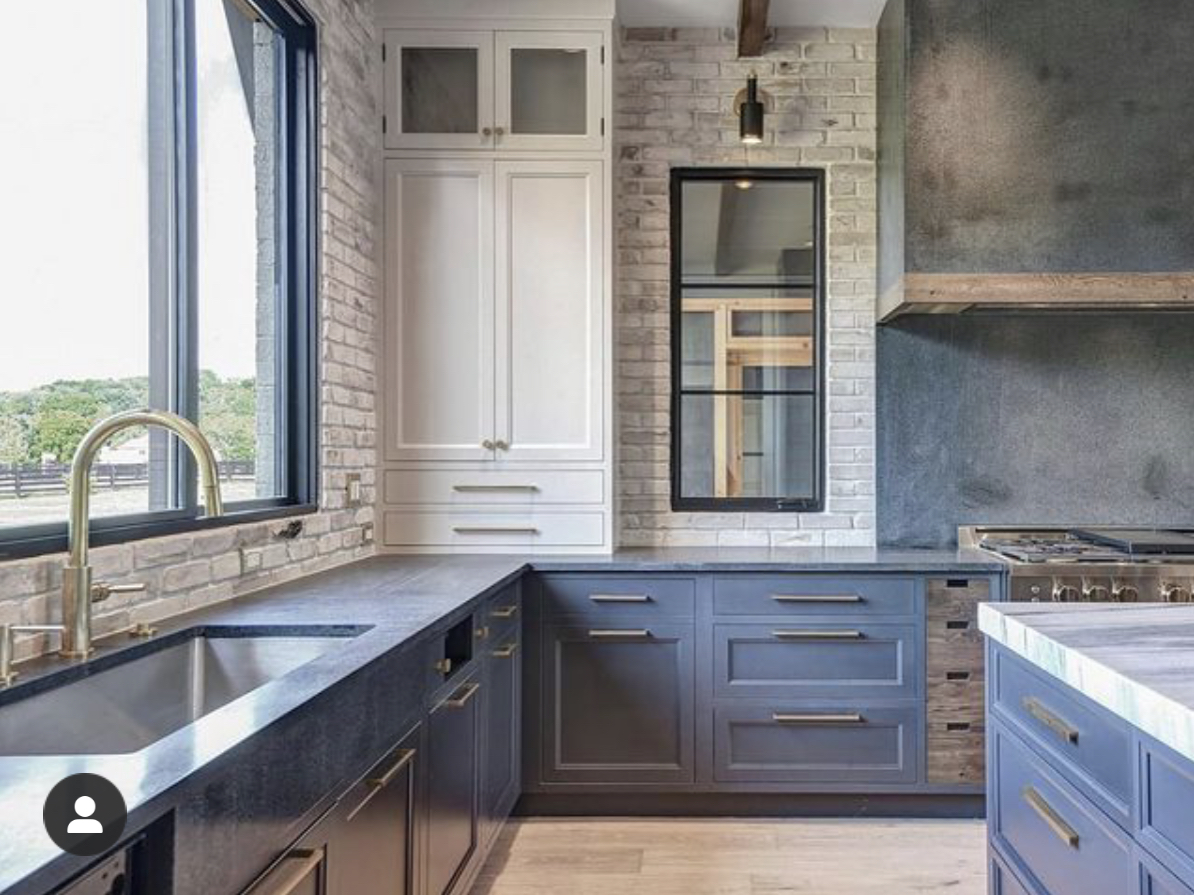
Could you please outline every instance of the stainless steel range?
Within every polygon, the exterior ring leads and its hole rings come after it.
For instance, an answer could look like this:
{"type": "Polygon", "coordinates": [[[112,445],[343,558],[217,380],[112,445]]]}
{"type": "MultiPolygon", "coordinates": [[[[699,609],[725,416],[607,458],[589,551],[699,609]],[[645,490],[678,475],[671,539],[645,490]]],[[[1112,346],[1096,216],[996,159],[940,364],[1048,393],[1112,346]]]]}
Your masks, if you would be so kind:
{"type": "Polygon", "coordinates": [[[1083,602],[1156,602],[1191,603],[1194,592],[1194,531],[1098,527],[1082,528],[1034,528],[1010,526],[965,526],[959,529],[959,546],[978,549],[998,556],[1010,566],[1010,599],[1022,601],[1083,602]]]}

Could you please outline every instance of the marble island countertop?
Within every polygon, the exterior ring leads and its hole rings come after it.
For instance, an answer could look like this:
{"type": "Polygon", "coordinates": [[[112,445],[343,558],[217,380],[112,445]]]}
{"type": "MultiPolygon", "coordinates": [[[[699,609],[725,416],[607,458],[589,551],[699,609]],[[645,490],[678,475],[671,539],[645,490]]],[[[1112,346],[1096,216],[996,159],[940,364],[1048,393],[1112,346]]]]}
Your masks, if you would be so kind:
{"type": "Polygon", "coordinates": [[[981,605],[978,624],[984,634],[1081,693],[1190,760],[1194,761],[1194,605],[1159,605],[1010,603],[981,605]]]}

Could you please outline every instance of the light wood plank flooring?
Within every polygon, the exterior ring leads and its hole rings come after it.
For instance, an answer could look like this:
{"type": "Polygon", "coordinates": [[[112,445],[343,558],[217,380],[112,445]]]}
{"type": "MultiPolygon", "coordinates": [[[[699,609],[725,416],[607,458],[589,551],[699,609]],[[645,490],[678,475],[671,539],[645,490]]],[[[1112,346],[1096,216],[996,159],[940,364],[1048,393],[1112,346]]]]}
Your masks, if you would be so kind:
{"type": "Polygon", "coordinates": [[[606,819],[534,819],[511,822],[503,832],[471,895],[808,895],[906,895],[943,892],[952,895],[986,895],[985,826],[979,821],[868,820],[606,819]]]}

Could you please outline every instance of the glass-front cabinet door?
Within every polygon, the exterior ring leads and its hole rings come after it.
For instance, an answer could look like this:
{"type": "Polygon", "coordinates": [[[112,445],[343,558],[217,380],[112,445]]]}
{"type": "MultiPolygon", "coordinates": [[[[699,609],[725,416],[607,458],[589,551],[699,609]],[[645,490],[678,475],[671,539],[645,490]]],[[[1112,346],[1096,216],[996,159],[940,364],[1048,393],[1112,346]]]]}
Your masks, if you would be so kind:
{"type": "Polygon", "coordinates": [[[603,145],[603,103],[601,70],[604,63],[602,35],[597,32],[505,32],[496,33],[496,147],[501,149],[550,150],[600,150],[603,145]]]}
{"type": "Polygon", "coordinates": [[[489,149],[494,147],[493,32],[390,30],[385,33],[385,92],[386,110],[384,143],[387,148],[410,148],[489,149]]]}

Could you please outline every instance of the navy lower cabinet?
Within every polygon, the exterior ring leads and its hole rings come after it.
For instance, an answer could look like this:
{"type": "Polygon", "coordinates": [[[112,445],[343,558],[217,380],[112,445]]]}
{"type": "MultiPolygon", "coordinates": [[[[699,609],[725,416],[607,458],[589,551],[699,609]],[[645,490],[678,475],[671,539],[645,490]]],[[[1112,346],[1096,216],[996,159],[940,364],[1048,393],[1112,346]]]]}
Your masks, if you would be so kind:
{"type": "Polygon", "coordinates": [[[482,683],[477,673],[463,677],[432,709],[428,718],[427,805],[427,860],[426,865],[427,895],[448,895],[463,875],[479,845],[480,733],[483,715],[482,683]]]}
{"type": "Polygon", "coordinates": [[[521,650],[520,626],[516,623],[499,629],[492,635],[484,658],[486,690],[484,704],[485,718],[482,739],[481,824],[483,842],[492,841],[509,815],[521,792],[521,650]]]}
{"type": "Polygon", "coordinates": [[[541,742],[543,759],[542,780],[551,783],[686,783],[694,780],[694,629],[691,623],[671,623],[619,618],[592,619],[589,624],[548,625],[543,632],[541,742]]]}
{"type": "Polygon", "coordinates": [[[998,895],[1194,895],[1194,763],[1163,746],[1059,680],[995,643],[988,643],[988,827],[992,864],[990,893],[998,895]]]}

